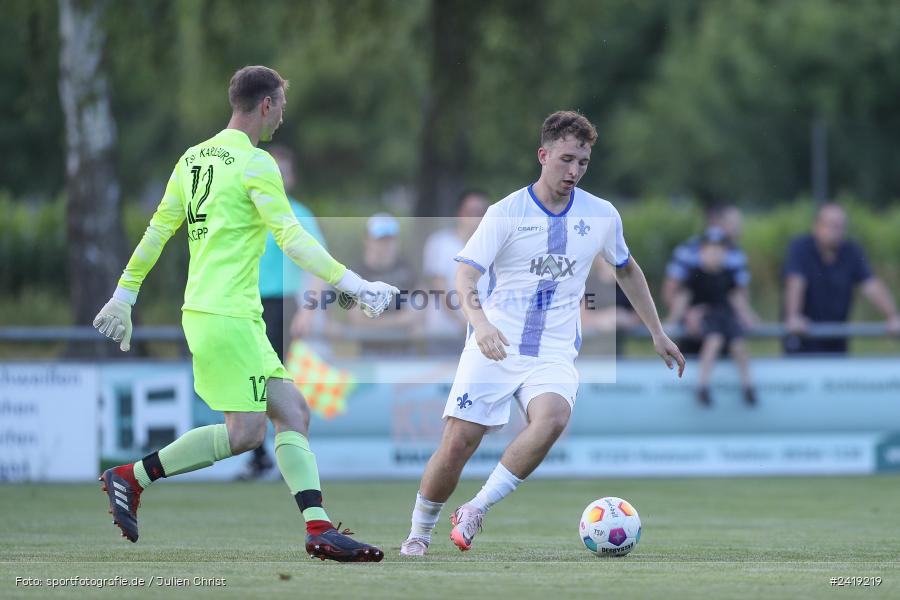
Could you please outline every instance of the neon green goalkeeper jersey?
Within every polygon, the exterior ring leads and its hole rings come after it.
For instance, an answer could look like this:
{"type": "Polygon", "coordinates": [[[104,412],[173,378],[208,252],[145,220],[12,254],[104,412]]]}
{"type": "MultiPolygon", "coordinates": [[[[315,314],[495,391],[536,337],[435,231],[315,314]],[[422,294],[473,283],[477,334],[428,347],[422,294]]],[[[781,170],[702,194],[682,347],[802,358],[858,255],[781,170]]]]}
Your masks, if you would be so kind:
{"type": "Polygon", "coordinates": [[[239,130],[225,129],[212,138],[187,150],[180,159],[169,180],[163,197],[141,241],[135,250],[119,281],[121,287],[137,292],[144,279],[157,260],[166,242],[186,219],[190,259],[183,309],[239,317],[258,318],[262,313],[259,289],[259,262],[265,246],[267,228],[271,230],[277,243],[292,260],[305,270],[332,284],[338,283],[347,269],[329,255],[315,239],[300,226],[285,195],[281,174],[274,159],[264,150],[254,147],[247,135],[239,130]]]}

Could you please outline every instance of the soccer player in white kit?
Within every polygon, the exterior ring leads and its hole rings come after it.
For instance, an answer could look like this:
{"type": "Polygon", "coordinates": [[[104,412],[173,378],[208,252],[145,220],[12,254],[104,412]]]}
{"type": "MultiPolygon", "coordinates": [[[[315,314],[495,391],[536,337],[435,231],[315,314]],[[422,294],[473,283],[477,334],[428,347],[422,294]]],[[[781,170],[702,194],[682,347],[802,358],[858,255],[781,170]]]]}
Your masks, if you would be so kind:
{"type": "Polygon", "coordinates": [[[474,235],[457,257],[456,287],[470,329],[444,413],[445,425],[440,445],[427,464],[413,510],[411,532],[401,547],[401,556],[425,555],[443,505],[457,486],[461,472],[486,433],[506,425],[514,399],[527,417],[527,427],[508,445],[496,467],[478,494],[451,514],[451,540],[463,551],[469,549],[488,509],[512,492],[537,467],[568,424],[578,388],[578,375],[574,362],[581,344],[579,305],[592,261],[599,252],[615,268],[619,284],[652,336],[654,348],[671,370],[677,364],[679,378],[684,370],[684,357],[663,330],[642,271],[625,244],[620,216],[611,204],[576,187],[587,168],[597,134],[593,125],[578,112],[562,111],[551,114],[543,124],[538,158],[542,172],[537,182],[515,192],[490,207],[474,235]],[[487,298],[479,299],[476,284],[481,276],[489,276],[487,298]]]}

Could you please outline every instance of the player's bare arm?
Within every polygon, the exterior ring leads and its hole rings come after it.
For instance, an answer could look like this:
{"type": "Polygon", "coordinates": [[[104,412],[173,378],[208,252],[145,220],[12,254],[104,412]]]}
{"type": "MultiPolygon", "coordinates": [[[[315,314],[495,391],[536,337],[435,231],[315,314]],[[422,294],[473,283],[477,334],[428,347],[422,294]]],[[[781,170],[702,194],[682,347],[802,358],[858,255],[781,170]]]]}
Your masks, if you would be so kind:
{"type": "Polygon", "coordinates": [[[616,274],[617,281],[636,312],[651,334],[655,350],[671,370],[676,363],[678,367],[678,377],[682,376],[685,366],[685,359],[675,343],[665,333],[659,318],[644,275],[638,264],[632,255],[624,266],[617,269],[616,274]]]}
{"type": "Polygon", "coordinates": [[[509,342],[502,332],[490,323],[481,307],[477,289],[477,283],[482,274],[479,270],[472,266],[464,263],[460,263],[456,275],[456,288],[460,298],[462,310],[473,329],[473,333],[480,349],[484,356],[495,361],[503,360],[507,356],[504,346],[510,346],[509,342]]]}

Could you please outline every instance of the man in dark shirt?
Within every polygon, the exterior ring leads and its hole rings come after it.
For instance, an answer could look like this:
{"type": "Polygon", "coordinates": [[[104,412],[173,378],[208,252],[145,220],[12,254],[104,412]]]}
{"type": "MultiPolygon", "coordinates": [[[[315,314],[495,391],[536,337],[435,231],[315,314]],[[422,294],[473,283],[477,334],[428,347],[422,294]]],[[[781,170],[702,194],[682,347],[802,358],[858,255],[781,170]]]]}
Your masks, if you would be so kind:
{"type": "Polygon", "coordinates": [[[784,341],[785,353],[847,353],[847,341],[846,337],[828,338],[810,338],[804,337],[809,322],[847,322],[855,288],[859,285],[864,295],[885,315],[888,334],[900,335],[900,318],[895,305],[887,288],[870,270],[861,247],[853,241],[845,239],[847,216],[843,208],[831,202],[818,208],[811,233],[794,239],[790,243],[785,264],[785,324],[789,334],[784,341]]]}

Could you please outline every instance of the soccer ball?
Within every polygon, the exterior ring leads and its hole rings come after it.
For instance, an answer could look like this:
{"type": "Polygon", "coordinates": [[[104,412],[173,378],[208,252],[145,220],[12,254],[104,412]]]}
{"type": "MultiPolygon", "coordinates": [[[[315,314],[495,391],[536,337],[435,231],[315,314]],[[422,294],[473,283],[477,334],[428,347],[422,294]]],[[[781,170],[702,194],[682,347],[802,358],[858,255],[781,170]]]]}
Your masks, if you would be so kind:
{"type": "Polygon", "coordinates": [[[579,534],[586,548],[598,556],[624,556],[634,549],[641,537],[641,523],[638,513],[630,503],[618,497],[605,497],[588,504],[582,515],[579,528],[579,534]]]}

